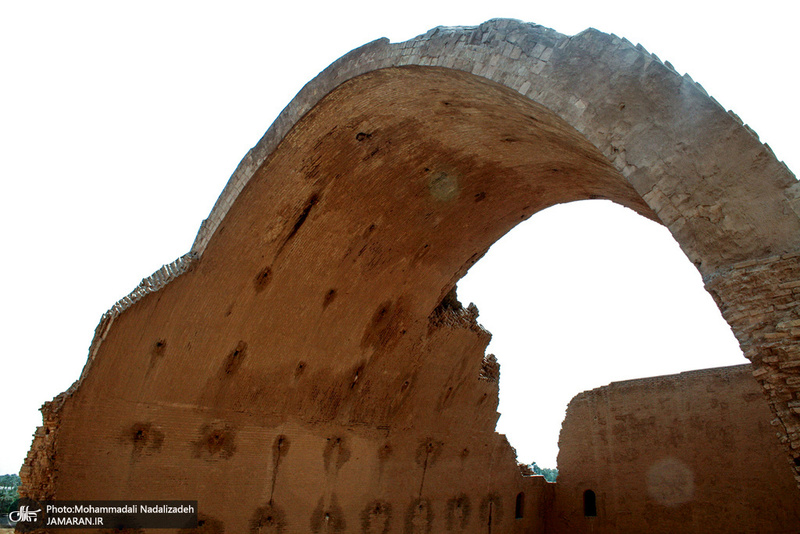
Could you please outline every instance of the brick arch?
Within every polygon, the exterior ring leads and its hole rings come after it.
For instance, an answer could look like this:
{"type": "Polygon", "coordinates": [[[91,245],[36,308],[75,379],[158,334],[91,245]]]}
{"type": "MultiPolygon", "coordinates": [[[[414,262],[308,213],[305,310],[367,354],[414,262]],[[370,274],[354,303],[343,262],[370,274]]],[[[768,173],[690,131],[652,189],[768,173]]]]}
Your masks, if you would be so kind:
{"type": "Polygon", "coordinates": [[[474,28],[436,28],[408,42],[393,44],[382,38],[350,52],[308,83],[282,113],[255,147],[245,156],[199,233],[192,250],[200,253],[244,184],[290,130],[323,97],[348,80],[380,69],[412,65],[440,67],[470,73],[512,89],[547,108],[584,135],[649,203],[704,274],[739,260],[796,250],[799,241],[797,217],[789,217],[796,181],[794,176],[734,113],[726,111],[687,75],[681,76],[667,63],[626,40],[591,29],[571,37],[537,25],[506,19],[490,21],[474,28]]]}
{"type": "Polygon", "coordinates": [[[438,67],[467,72],[502,85],[547,108],[586,137],[621,174],[652,211],[636,209],[667,226],[688,257],[695,264],[747,356],[756,365],[755,376],[763,384],[796,474],[800,477],[795,450],[800,450],[800,419],[796,416],[800,377],[794,375],[800,365],[794,321],[800,320],[793,285],[800,275],[795,254],[800,246],[798,211],[800,192],[795,176],[736,114],[723,108],[687,75],[680,76],[669,63],[624,39],[592,29],[568,37],[541,26],[506,19],[489,21],[475,28],[438,27],[408,42],[393,44],[382,38],[345,55],[309,83],[283,112],[263,138],[244,158],[199,234],[192,250],[200,253],[242,185],[292,127],[324,95],[343,82],[371,71],[408,65],[438,67]]]}
{"type": "Polygon", "coordinates": [[[434,531],[443,529],[446,504],[457,498],[465,526],[484,501],[498,507],[496,521],[509,521],[516,494],[542,494],[537,482],[520,478],[509,444],[495,432],[498,375],[492,360],[482,356],[489,336],[476,322],[476,309],[464,309],[448,291],[497,239],[520,221],[553,204],[588,198],[609,198],[667,226],[700,271],[764,384],[787,445],[800,442],[794,395],[800,362],[795,344],[800,316],[794,300],[800,222],[792,208],[793,176],[751,132],[689,80],[626,41],[591,30],[571,38],[537,26],[502,19],[473,28],[439,28],[405,43],[375,42],[347,54],[307,85],[240,164],[201,229],[190,253],[154,275],[106,314],[98,327],[81,380],[44,409],[46,428],[37,437],[23,472],[26,493],[37,498],[196,498],[186,488],[214,487],[215,472],[248,472],[231,492],[245,497],[235,504],[209,489],[206,512],[241,530],[240,517],[252,517],[268,503],[291,532],[330,516],[340,525],[402,523],[434,531]],[[152,473],[164,467],[184,485],[152,479],[152,473]],[[299,488],[314,493],[301,502],[291,497],[299,488]],[[98,437],[89,447],[82,440],[89,431],[98,437]]]}

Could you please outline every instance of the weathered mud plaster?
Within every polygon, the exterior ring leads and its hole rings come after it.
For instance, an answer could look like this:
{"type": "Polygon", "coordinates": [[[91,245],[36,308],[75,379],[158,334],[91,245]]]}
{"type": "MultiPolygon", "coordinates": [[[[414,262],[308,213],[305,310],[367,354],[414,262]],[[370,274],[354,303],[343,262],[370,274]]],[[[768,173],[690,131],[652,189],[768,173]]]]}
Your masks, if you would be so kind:
{"type": "Polygon", "coordinates": [[[639,532],[671,534],[675,532],[794,532],[800,524],[800,493],[790,472],[785,468],[785,454],[775,440],[769,422],[770,414],[749,364],[613,383],[578,395],[569,404],[560,435],[559,474],[548,532],[558,533],[593,532],[598,533],[639,532]],[[594,495],[595,515],[587,514],[583,504],[586,491],[594,495]]]}
{"type": "Polygon", "coordinates": [[[795,475],[800,461],[799,360],[794,324],[800,317],[794,296],[800,223],[794,210],[796,179],[735,115],[726,112],[693,81],[626,40],[592,30],[570,37],[521,21],[493,20],[474,28],[438,28],[402,44],[379,40],[346,54],[303,88],[237,168],[200,231],[190,253],[150,279],[103,317],[79,382],[44,408],[46,425],[38,432],[22,473],[25,495],[43,498],[199,498],[208,530],[345,531],[484,531],[491,521],[493,532],[540,531],[551,489],[539,478],[521,477],[506,439],[495,433],[497,381],[480,379],[489,335],[476,324],[475,310],[464,310],[446,295],[495,241],[521,221],[553,204],[591,198],[609,198],[667,226],[712,291],[763,381],[795,475]],[[774,260],[784,266],[771,282],[752,277],[744,290],[730,280],[774,260]],[[528,512],[516,520],[514,505],[520,492],[528,512]],[[767,304],[776,290],[786,300],[780,307],[767,304]]]}

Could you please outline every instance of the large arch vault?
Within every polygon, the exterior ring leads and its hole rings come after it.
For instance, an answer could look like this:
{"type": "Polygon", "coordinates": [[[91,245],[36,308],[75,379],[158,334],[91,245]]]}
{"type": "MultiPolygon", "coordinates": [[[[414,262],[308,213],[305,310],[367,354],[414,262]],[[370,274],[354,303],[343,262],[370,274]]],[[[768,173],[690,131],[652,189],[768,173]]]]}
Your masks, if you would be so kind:
{"type": "Polygon", "coordinates": [[[491,512],[500,531],[508,531],[517,494],[537,495],[533,480],[520,477],[509,445],[495,432],[497,386],[491,362],[481,360],[489,336],[448,293],[467,269],[516,223],[553,204],[588,198],[609,198],[667,226],[698,270],[735,333],[767,395],[792,469],[800,465],[800,315],[795,292],[800,291],[799,240],[795,177],[748,128],[689,79],[623,39],[589,30],[571,38],[535,25],[499,19],[474,28],[438,28],[405,43],[377,40],[342,57],[306,86],[240,164],[199,233],[190,253],[146,280],[101,319],[80,381],[44,408],[44,419],[23,470],[24,492],[36,498],[198,498],[208,522],[235,532],[259,525],[289,532],[418,528],[474,528],[491,512]],[[232,495],[216,491],[223,478],[232,495]]]}

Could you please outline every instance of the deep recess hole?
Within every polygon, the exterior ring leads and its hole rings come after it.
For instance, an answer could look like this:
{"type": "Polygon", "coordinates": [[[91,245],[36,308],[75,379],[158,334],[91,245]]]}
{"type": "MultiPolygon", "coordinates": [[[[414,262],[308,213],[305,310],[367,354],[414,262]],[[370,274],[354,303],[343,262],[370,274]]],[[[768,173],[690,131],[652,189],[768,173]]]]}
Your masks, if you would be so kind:
{"type": "Polygon", "coordinates": [[[165,339],[158,339],[154,344],[152,350],[152,355],[157,357],[162,356],[165,352],[167,343],[165,339]]]}
{"type": "Polygon", "coordinates": [[[272,277],[272,271],[270,267],[266,267],[255,276],[254,283],[256,291],[262,291],[268,286],[271,281],[272,277]]]}
{"type": "Polygon", "coordinates": [[[231,375],[240,367],[246,355],[247,344],[241,340],[235,349],[227,356],[223,367],[224,375],[231,375]]]}
{"type": "Polygon", "coordinates": [[[331,304],[335,299],[337,295],[337,293],[336,289],[331,288],[325,295],[323,301],[323,309],[327,308],[329,304],[331,304]]]}
{"type": "Polygon", "coordinates": [[[308,199],[303,209],[297,219],[285,241],[286,242],[290,241],[300,229],[307,219],[312,209],[319,201],[319,197],[317,193],[313,193],[308,199]]]}

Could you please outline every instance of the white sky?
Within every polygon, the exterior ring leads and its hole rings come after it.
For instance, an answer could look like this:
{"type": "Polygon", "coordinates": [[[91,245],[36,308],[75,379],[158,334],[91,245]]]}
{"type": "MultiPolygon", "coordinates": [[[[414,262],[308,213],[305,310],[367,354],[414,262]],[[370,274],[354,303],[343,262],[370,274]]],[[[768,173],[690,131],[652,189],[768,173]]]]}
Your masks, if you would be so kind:
{"type": "MultiPolygon", "coordinates": [[[[723,105],[738,112],[791,168],[798,169],[796,26],[799,2],[666,2],[451,2],[411,1],[388,4],[357,2],[294,3],[204,2],[0,2],[0,221],[5,235],[0,264],[0,371],[4,403],[0,457],[0,474],[18,471],[40,419],[37,407],[68,387],[79,376],[99,317],[144,277],[188,251],[200,225],[241,158],[306,82],[345,52],[383,35],[397,43],[440,25],[474,25],[494,17],[519,18],[573,35],[591,26],[638,42],[699,82],[723,105]]],[[[621,208],[594,201],[553,208],[532,218],[495,246],[458,287],[462,302],[476,301],[502,366],[500,431],[505,432],[524,460],[554,467],[557,436],[567,401],[580,391],[618,380],[744,362],[732,336],[703,289],[698,275],[664,229],[621,208]]]]}

